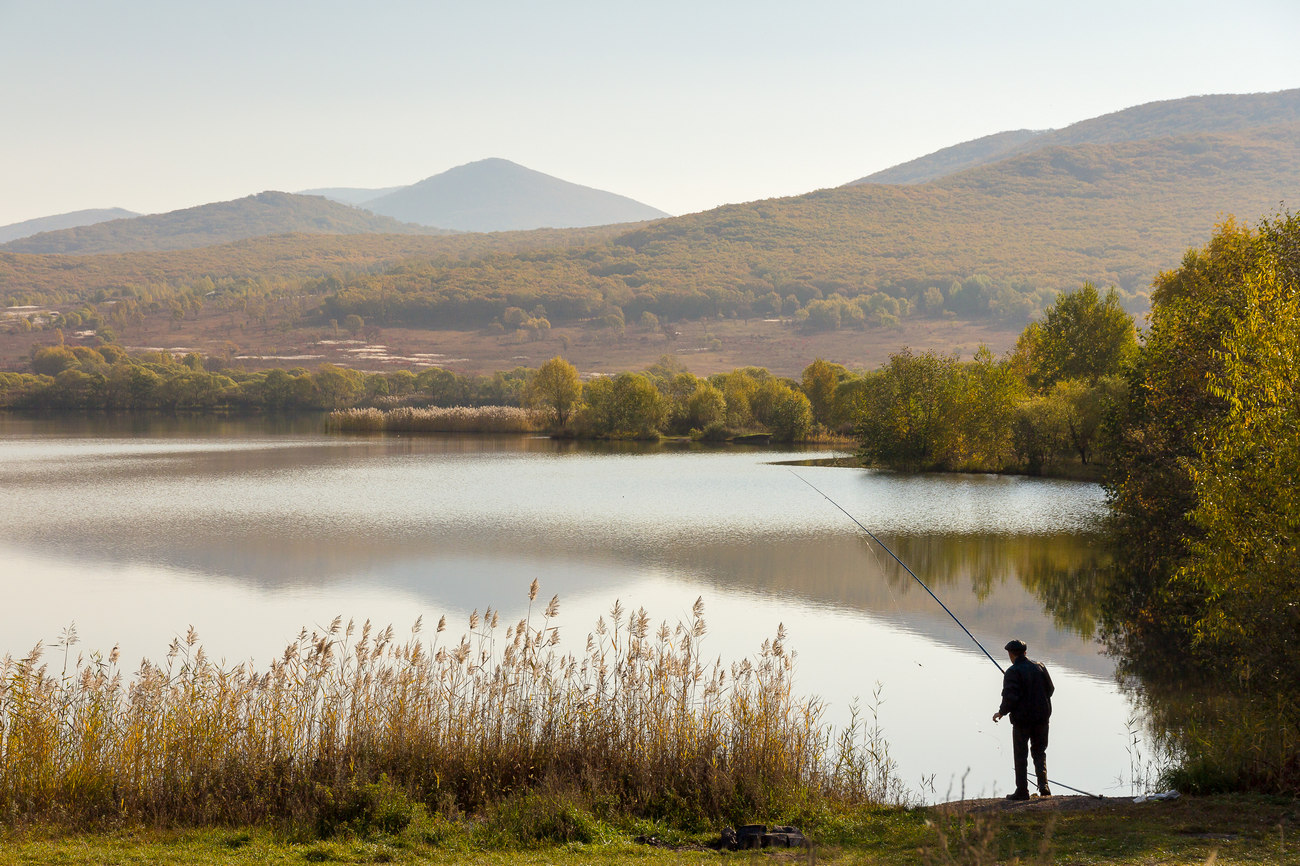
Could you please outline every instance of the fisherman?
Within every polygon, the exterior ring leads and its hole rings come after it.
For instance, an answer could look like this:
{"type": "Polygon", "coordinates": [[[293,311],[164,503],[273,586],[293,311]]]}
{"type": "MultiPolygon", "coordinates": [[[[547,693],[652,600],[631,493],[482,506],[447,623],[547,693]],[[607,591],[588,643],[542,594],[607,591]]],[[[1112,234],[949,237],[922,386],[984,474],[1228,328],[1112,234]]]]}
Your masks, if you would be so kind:
{"type": "Polygon", "coordinates": [[[1044,665],[1026,658],[1027,644],[1014,638],[1004,646],[1012,665],[1005,671],[1000,708],[992,717],[994,724],[1007,714],[1011,716],[1016,787],[1014,792],[1006,796],[1007,800],[1028,800],[1027,756],[1032,753],[1036,772],[1039,794],[1044,797],[1051,796],[1046,769],[1046,751],[1048,743],[1049,721],[1052,712],[1051,697],[1054,692],[1054,685],[1044,665]]]}

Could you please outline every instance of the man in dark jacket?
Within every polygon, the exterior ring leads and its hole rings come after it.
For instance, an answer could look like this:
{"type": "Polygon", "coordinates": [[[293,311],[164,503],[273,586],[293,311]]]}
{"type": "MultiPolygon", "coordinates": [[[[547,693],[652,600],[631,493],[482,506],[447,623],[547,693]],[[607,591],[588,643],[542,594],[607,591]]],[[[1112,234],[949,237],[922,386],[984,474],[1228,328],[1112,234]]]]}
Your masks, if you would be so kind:
{"type": "Polygon", "coordinates": [[[1045,666],[1026,657],[1027,645],[1019,640],[1011,640],[1005,647],[1012,665],[1005,671],[1000,709],[991,717],[996,724],[1004,715],[1011,715],[1016,786],[1015,792],[1006,796],[1010,800],[1028,800],[1027,757],[1032,753],[1040,796],[1050,796],[1046,765],[1046,752],[1054,686],[1045,666]]]}

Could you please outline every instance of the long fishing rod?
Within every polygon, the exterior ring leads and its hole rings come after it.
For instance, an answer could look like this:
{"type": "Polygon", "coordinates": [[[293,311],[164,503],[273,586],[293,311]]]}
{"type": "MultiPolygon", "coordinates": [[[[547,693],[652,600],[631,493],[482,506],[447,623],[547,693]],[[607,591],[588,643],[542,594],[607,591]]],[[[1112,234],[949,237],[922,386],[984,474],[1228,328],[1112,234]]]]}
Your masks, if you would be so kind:
{"type": "Polygon", "coordinates": [[[943,609],[1001,672],[1005,673],[1004,668],[966,627],[960,620],[900,558],[859,520],[809,481],[794,470],[790,470],[793,475],[801,480],[844,514],[852,521],[883,550],[891,556],[943,609]]]}
{"type": "MultiPolygon", "coordinates": [[[[806,484],[847,517],[909,574],[952,619],[998,669],[1001,673],[1005,674],[1005,669],[988,651],[951,610],[930,589],[893,551],[852,514],[807,479],[790,469],[791,474],[806,484]]],[[[1049,779],[1048,782],[1052,785],[1097,799],[1105,799],[1102,795],[1095,794],[1049,779]]]]}

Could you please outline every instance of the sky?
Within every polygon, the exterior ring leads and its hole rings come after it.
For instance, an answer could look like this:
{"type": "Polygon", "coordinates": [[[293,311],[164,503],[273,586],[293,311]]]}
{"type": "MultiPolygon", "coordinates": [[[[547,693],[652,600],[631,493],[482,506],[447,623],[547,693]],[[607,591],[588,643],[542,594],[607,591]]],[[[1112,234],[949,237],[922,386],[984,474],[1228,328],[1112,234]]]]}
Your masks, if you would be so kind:
{"type": "Polygon", "coordinates": [[[499,156],[572,182],[609,190],[676,214],[839,185],[952,144],[1003,130],[1053,128],[1146,102],[1201,94],[1264,92],[1300,87],[1300,4],[1294,0],[1025,2],[825,0],[704,0],[511,2],[230,0],[207,4],[168,0],[0,0],[0,225],[85,208],[116,207],[151,214],[268,190],[406,185],[470,161],[499,156]]]}

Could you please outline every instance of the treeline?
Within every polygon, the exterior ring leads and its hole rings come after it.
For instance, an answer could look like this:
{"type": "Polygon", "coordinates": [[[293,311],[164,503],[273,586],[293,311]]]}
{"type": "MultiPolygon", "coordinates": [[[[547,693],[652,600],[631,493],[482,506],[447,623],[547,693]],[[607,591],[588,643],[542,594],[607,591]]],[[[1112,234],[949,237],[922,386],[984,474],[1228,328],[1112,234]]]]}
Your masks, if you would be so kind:
{"type": "Polygon", "coordinates": [[[609,254],[580,251],[541,253],[527,257],[501,257],[449,264],[412,265],[384,274],[355,277],[342,284],[326,279],[305,287],[309,293],[323,293],[320,320],[339,320],[353,314],[381,326],[478,328],[506,322],[510,309],[540,310],[550,325],[584,323],[617,328],[640,321],[648,314],[665,322],[711,318],[784,318],[809,331],[895,326],[902,319],[917,315],[1024,323],[1054,297],[1057,290],[1021,280],[1000,280],[981,273],[963,278],[890,280],[877,284],[822,278],[791,278],[762,267],[714,284],[651,282],[634,257],[616,250],[609,254]]]}
{"type": "MultiPolygon", "coordinates": [[[[44,346],[32,351],[32,374],[0,374],[0,406],[32,410],[287,411],[411,407],[526,407],[546,413],[552,433],[589,438],[654,438],[665,435],[721,440],[752,434],[795,442],[821,436],[858,437],[865,463],[899,469],[1052,472],[1067,463],[1090,464],[1107,451],[1102,420],[1123,386],[1115,375],[1136,346],[1133,324],[1113,290],[1104,295],[1087,285],[1057,300],[1043,321],[1026,329],[1015,352],[1000,360],[984,349],[968,362],[944,354],[901,351],[882,369],[861,374],[822,360],[813,361],[798,380],[781,378],[755,366],[698,378],[671,355],[644,371],[594,377],[584,382],[573,365],[557,357],[533,372],[522,368],[488,377],[460,375],[443,369],[366,373],[330,365],[307,369],[249,371],[230,366],[227,359],[153,352],[129,355],[117,346],[44,346]]],[[[540,311],[511,307],[508,318],[518,327],[546,327],[540,311]]]]}
{"type": "Polygon", "coordinates": [[[486,376],[459,375],[435,368],[416,374],[406,370],[371,374],[326,364],[312,371],[301,368],[250,371],[228,365],[224,360],[191,353],[179,358],[167,352],[147,352],[131,355],[116,345],[92,347],[56,345],[37,348],[32,352],[32,373],[0,373],[0,408],[29,410],[172,411],[320,411],[411,398],[434,405],[457,406],[521,405],[527,374],[523,369],[486,376]]]}

